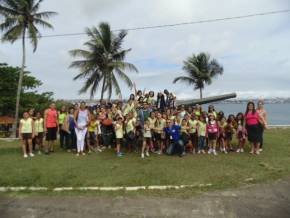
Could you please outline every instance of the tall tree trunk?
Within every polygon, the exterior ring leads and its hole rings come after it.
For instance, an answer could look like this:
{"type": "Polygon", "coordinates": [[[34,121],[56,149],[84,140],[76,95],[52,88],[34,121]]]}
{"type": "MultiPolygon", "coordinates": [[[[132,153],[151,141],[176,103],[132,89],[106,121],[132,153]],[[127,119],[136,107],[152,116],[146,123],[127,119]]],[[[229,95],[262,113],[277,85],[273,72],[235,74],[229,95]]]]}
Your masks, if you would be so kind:
{"type": "Polygon", "coordinates": [[[105,89],[104,91],[105,87],[106,78],[104,75],[103,80],[103,81],[101,93],[101,102],[103,100],[105,89]]]}
{"type": "Polygon", "coordinates": [[[17,90],[16,105],[15,116],[15,120],[13,126],[13,134],[12,134],[16,139],[17,135],[17,127],[19,116],[19,107],[20,99],[22,88],[22,84],[24,72],[26,59],[25,42],[26,29],[24,28],[22,36],[22,64],[21,69],[19,73],[18,87],[17,90]]]}
{"type": "Polygon", "coordinates": [[[202,92],[202,88],[200,88],[200,99],[204,98],[203,97],[202,92]]]}

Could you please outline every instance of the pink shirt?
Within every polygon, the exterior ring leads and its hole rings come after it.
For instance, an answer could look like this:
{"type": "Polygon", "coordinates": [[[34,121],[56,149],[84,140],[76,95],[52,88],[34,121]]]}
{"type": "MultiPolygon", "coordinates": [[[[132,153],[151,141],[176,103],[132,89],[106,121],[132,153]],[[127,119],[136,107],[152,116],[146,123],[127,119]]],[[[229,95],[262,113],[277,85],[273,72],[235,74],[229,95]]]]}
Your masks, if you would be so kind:
{"type": "Polygon", "coordinates": [[[208,133],[218,133],[219,128],[217,122],[215,121],[211,124],[210,122],[207,126],[207,130],[206,128],[207,132],[208,133]]]}
{"type": "Polygon", "coordinates": [[[57,127],[57,111],[55,110],[49,109],[47,110],[46,121],[46,127],[48,128],[52,128],[57,127]]]}
{"type": "Polygon", "coordinates": [[[259,115],[256,111],[254,114],[252,112],[248,112],[245,116],[247,126],[248,125],[257,125],[259,122],[259,115]]]}

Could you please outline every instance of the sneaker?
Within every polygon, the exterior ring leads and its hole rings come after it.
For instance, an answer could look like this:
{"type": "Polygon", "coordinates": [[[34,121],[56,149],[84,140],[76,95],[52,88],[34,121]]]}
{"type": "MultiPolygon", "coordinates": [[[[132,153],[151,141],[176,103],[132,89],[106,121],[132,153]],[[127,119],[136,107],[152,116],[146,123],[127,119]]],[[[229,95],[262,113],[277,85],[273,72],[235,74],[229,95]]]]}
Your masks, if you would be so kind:
{"type": "Polygon", "coordinates": [[[34,154],[32,153],[29,154],[30,157],[34,157],[34,154]]]}
{"type": "Polygon", "coordinates": [[[78,158],[80,154],[78,153],[76,155],[78,158]]]}
{"type": "Polygon", "coordinates": [[[197,153],[197,154],[201,154],[201,153],[200,149],[197,153]]]}
{"type": "Polygon", "coordinates": [[[143,159],[145,157],[144,153],[141,153],[141,158],[143,159]]]}
{"type": "Polygon", "coordinates": [[[162,151],[160,150],[156,153],[159,155],[163,154],[162,153],[162,151]]]}
{"type": "Polygon", "coordinates": [[[123,157],[123,153],[119,152],[118,154],[117,152],[117,157],[123,157]]]}
{"type": "Polygon", "coordinates": [[[82,152],[82,155],[85,156],[87,154],[84,152],[82,152]]]}
{"type": "Polygon", "coordinates": [[[146,156],[149,157],[150,156],[148,151],[147,153],[146,151],[146,156]]]}
{"type": "Polygon", "coordinates": [[[23,155],[24,158],[28,158],[28,155],[26,154],[23,155]]]}
{"type": "Polygon", "coordinates": [[[227,150],[225,148],[224,153],[224,154],[228,154],[227,150]]]}
{"type": "Polygon", "coordinates": [[[255,153],[257,155],[261,154],[260,153],[258,149],[255,153]]]}
{"type": "Polygon", "coordinates": [[[99,148],[97,150],[98,152],[102,152],[103,150],[99,148]]]}
{"type": "Polygon", "coordinates": [[[212,149],[209,149],[208,152],[208,154],[211,154],[212,153],[212,149]]]}
{"type": "Polygon", "coordinates": [[[111,149],[111,146],[108,146],[108,149],[111,149]]]}
{"type": "Polygon", "coordinates": [[[213,154],[216,155],[217,155],[217,154],[216,150],[213,150],[213,154]]]}
{"type": "Polygon", "coordinates": [[[260,147],[259,152],[262,152],[264,150],[261,148],[260,147]]]}
{"type": "Polygon", "coordinates": [[[243,148],[239,150],[241,151],[239,152],[244,153],[244,149],[243,148]]]}
{"type": "Polygon", "coordinates": [[[43,153],[40,151],[38,151],[38,155],[41,155],[43,153]]]}
{"type": "Polygon", "coordinates": [[[240,153],[240,149],[237,149],[236,152],[239,153],[240,153]]]}
{"type": "Polygon", "coordinates": [[[205,150],[200,151],[203,153],[201,154],[206,154],[205,150]]]}

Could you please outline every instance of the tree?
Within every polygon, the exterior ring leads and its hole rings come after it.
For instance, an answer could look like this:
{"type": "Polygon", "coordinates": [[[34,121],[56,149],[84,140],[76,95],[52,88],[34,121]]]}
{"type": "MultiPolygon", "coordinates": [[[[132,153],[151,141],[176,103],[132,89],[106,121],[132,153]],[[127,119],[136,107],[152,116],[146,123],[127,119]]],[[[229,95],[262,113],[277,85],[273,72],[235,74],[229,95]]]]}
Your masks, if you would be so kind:
{"type": "Polygon", "coordinates": [[[103,100],[106,90],[108,94],[108,99],[111,99],[112,92],[114,88],[116,94],[121,96],[121,89],[117,79],[118,77],[124,81],[129,88],[134,87],[132,82],[125,72],[126,70],[138,72],[137,68],[132,64],[124,61],[126,56],[132,49],[122,49],[122,44],[127,32],[123,30],[116,34],[113,33],[108,23],[100,23],[99,28],[94,27],[85,29],[90,40],[83,44],[88,50],[78,49],[70,51],[71,56],[81,58],[80,60],[73,61],[69,68],[77,68],[80,72],[73,80],[85,79],[85,83],[78,93],[86,93],[90,88],[90,98],[93,98],[100,84],[102,84],[101,93],[101,100],[103,100]]]}
{"type": "MultiPolygon", "coordinates": [[[[42,111],[53,101],[52,97],[53,93],[49,92],[41,93],[36,92],[35,89],[41,86],[42,82],[34,77],[30,75],[30,72],[24,71],[23,78],[23,82],[21,92],[19,115],[23,114],[24,111],[27,111],[32,108],[35,108],[36,111],[42,111]]],[[[8,66],[0,63],[0,116],[6,115],[11,116],[14,114],[15,110],[16,92],[18,84],[19,76],[19,68],[8,66]]]]}
{"type": "Polygon", "coordinates": [[[52,25],[45,20],[56,14],[55,12],[46,11],[44,12],[39,12],[40,5],[43,0],[2,0],[0,6],[0,16],[4,17],[4,21],[0,25],[0,30],[4,32],[2,39],[4,41],[8,41],[14,43],[18,39],[22,38],[22,65],[19,71],[19,78],[17,90],[16,104],[15,115],[15,122],[14,126],[15,134],[16,136],[16,128],[18,120],[19,108],[20,97],[22,86],[23,76],[25,67],[26,59],[26,55],[25,42],[27,35],[30,40],[33,46],[33,52],[37,50],[38,38],[40,37],[40,33],[37,27],[39,25],[43,27],[53,29],[52,25]]]}
{"type": "Polygon", "coordinates": [[[184,62],[183,70],[184,70],[187,75],[188,76],[181,76],[174,79],[173,83],[175,83],[179,81],[193,85],[195,90],[200,90],[200,99],[202,99],[203,95],[202,96],[202,91],[205,87],[205,85],[210,85],[212,82],[213,78],[223,74],[223,67],[214,59],[211,60],[210,55],[202,52],[201,54],[195,55],[194,54],[185,61],[184,62]]]}

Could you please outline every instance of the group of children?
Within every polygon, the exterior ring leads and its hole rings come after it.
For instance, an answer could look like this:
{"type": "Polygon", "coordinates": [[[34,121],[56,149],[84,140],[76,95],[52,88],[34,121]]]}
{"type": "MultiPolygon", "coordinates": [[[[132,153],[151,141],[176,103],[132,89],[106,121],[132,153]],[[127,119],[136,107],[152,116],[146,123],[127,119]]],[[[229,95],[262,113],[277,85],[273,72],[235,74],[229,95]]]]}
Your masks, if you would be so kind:
{"type": "Polygon", "coordinates": [[[218,151],[226,154],[234,151],[238,153],[244,152],[244,148],[247,138],[246,118],[244,113],[239,113],[236,115],[230,115],[226,117],[222,111],[216,112],[213,105],[209,106],[207,111],[204,111],[200,105],[191,106],[187,107],[183,105],[176,107],[174,101],[167,104],[166,94],[160,93],[158,95],[163,95],[164,102],[160,103],[160,100],[155,101],[153,97],[155,93],[150,92],[146,99],[141,95],[131,95],[129,100],[126,104],[120,101],[111,103],[103,101],[93,107],[89,107],[83,102],[68,108],[64,106],[57,113],[54,103],[44,114],[44,119],[39,112],[35,117],[33,111],[26,112],[20,122],[20,136],[23,141],[23,149],[24,157],[33,156],[33,148],[40,151],[44,150],[46,154],[54,151],[53,146],[55,138],[52,128],[46,126],[55,119],[55,125],[58,129],[61,148],[65,149],[70,152],[75,150],[77,156],[93,152],[101,152],[107,148],[114,148],[118,157],[124,156],[123,150],[140,152],[142,158],[148,157],[152,153],[162,154],[165,153],[170,155],[177,154],[181,157],[188,153],[206,154],[205,153],[216,155],[218,151]],[[49,146],[43,147],[43,139],[45,135],[49,146]],[[238,141],[238,145],[234,147],[232,142],[235,137],[238,141]]]}

